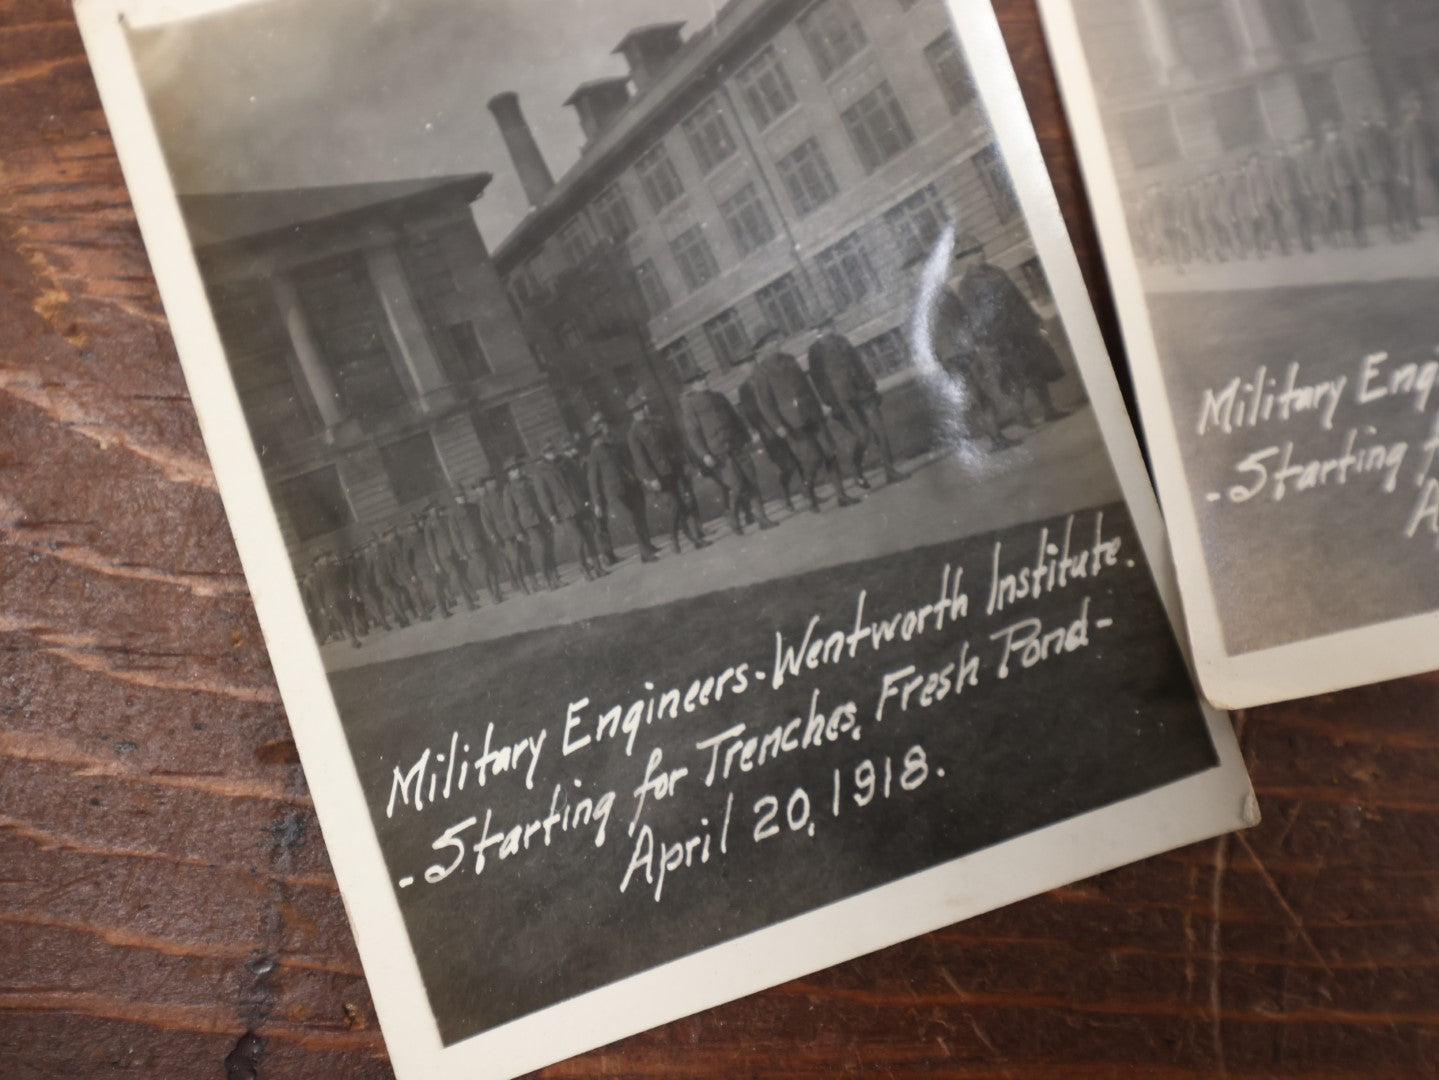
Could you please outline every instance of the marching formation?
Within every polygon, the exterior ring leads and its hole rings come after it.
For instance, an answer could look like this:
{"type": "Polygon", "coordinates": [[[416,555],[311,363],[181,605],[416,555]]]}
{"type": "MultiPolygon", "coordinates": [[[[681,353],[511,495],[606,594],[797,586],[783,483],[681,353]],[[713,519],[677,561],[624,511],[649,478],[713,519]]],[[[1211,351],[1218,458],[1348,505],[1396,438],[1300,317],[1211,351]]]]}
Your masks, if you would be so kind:
{"type": "Polygon", "coordinates": [[[1150,184],[1140,196],[1136,245],[1143,259],[1182,268],[1198,261],[1215,262],[1314,251],[1320,243],[1332,248],[1367,246],[1370,226],[1381,221],[1390,242],[1410,240],[1422,228],[1418,212],[1418,188],[1425,173],[1433,170],[1431,138],[1418,94],[1404,98],[1393,120],[1370,112],[1360,123],[1344,128],[1332,120],[1324,122],[1318,139],[1308,135],[1287,143],[1276,143],[1265,153],[1253,152],[1242,162],[1212,168],[1176,182],[1150,184]]]}
{"type": "Polygon", "coordinates": [[[827,479],[841,508],[859,501],[845,486],[868,490],[867,461],[874,450],[888,482],[900,481],[881,408],[881,392],[855,347],[826,321],[808,352],[808,373],[795,357],[776,349],[777,330],[760,335],[736,404],[709,386],[707,374],[695,376],[679,398],[677,428],[640,392],[628,401],[632,424],[622,436],[602,413],[595,413],[587,432],[562,447],[547,445],[537,460],[514,456],[500,475],[485,476],[434,500],[410,519],[392,526],[344,554],[330,549],[316,557],[301,578],[302,597],[319,640],[349,640],[356,648],[367,635],[451,615],[462,605],[477,610],[485,593],[492,603],[565,586],[556,553],[560,541],[575,553],[585,579],[603,578],[619,560],[612,534],[625,526],[645,564],[661,555],[650,526],[648,501],[656,502],[674,554],[710,545],[693,474],[714,485],[721,495],[731,531],[740,536],[750,524],[767,531],[778,524],[767,514],[751,447],[758,443],[777,471],[783,503],[793,512],[798,495],[812,512],[822,512],[821,485],[827,479]]]}

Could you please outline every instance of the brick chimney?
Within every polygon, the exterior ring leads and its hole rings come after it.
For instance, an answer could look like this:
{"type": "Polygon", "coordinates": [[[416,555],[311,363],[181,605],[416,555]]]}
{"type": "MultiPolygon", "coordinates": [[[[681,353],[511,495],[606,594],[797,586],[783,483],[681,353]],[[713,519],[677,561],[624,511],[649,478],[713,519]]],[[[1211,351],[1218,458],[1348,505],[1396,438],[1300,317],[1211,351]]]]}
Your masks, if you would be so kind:
{"type": "Polygon", "coordinates": [[[589,81],[578,87],[563,104],[576,109],[586,141],[592,141],[607,129],[629,103],[628,76],[622,76],[589,81]]]}
{"type": "Polygon", "coordinates": [[[489,99],[488,106],[498,125],[530,205],[537,208],[554,185],[553,176],[522,113],[517,94],[508,90],[489,99]]]}
{"type": "Polygon", "coordinates": [[[646,25],[631,30],[612,52],[623,55],[629,66],[637,95],[642,94],[662,75],[682,48],[681,30],[685,24],[681,21],[646,25]]]}

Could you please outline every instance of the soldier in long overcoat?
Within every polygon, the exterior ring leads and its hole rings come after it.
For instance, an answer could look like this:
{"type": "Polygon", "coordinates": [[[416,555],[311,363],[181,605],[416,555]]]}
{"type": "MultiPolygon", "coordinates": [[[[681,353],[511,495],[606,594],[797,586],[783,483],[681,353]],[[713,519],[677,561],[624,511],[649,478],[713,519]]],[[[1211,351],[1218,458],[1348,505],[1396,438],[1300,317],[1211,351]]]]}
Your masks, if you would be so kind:
{"type": "Polygon", "coordinates": [[[584,576],[590,580],[607,573],[601,565],[593,534],[581,522],[585,512],[583,496],[567,474],[556,449],[551,443],[543,448],[541,458],[532,465],[530,474],[541,509],[556,530],[564,530],[576,551],[584,576]]]}
{"type": "Polygon", "coordinates": [[[322,606],[330,613],[342,636],[347,637],[355,648],[362,647],[357,625],[356,600],[347,568],[333,550],[326,550],[315,562],[316,581],[322,606]]]}
{"type": "Polygon", "coordinates": [[[860,486],[867,488],[864,461],[868,447],[873,444],[879,451],[887,480],[893,483],[906,477],[894,466],[894,458],[881,407],[881,397],[876,380],[849,339],[835,330],[833,320],[827,319],[819,325],[820,335],[808,349],[810,379],[821,401],[830,409],[832,417],[850,437],[854,472],[860,486]]]}
{"type": "Polygon", "coordinates": [[[546,584],[552,590],[558,588],[560,583],[555,556],[553,530],[540,505],[535,488],[527,472],[527,457],[521,453],[511,458],[507,468],[508,481],[502,492],[502,502],[507,519],[515,537],[515,555],[518,566],[535,576],[533,547],[536,542],[540,545],[542,569],[546,584]]]}
{"type": "Polygon", "coordinates": [[[1329,231],[1336,238],[1342,236],[1347,227],[1356,247],[1368,244],[1363,198],[1364,179],[1354,149],[1335,121],[1329,120],[1323,124],[1323,137],[1318,152],[1319,173],[1326,202],[1329,231]]]}
{"type": "Polygon", "coordinates": [[[738,535],[743,534],[742,513],[751,513],[761,529],[772,528],[775,524],[766,514],[753,462],[749,451],[750,433],[735,408],[724,395],[709,388],[707,373],[702,371],[692,379],[680,402],[682,424],[686,440],[696,457],[707,466],[718,471],[730,491],[729,507],[732,529],[738,535]]]}
{"type": "Polygon", "coordinates": [[[935,353],[938,363],[962,386],[968,422],[978,433],[990,438],[992,450],[998,451],[1019,445],[1018,441],[1005,435],[1004,428],[1017,420],[1017,410],[1002,383],[997,359],[991,351],[978,345],[971,327],[968,313],[952,288],[946,286],[939,291],[934,319],[935,353]]]}
{"type": "Polygon", "coordinates": [[[1049,386],[1063,377],[1064,369],[1050,342],[1041,318],[1005,271],[988,263],[982,245],[972,244],[960,247],[955,259],[965,268],[955,291],[978,348],[992,353],[999,365],[1002,384],[1013,396],[1027,422],[1026,394],[1033,393],[1040,403],[1045,420],[1063,419],[1068,413],[1055,407],[1049,386]]]}
{"type": "Polygon", "coordinates": [[[432,563],[440,568],[448,583],[458,596],[462,594],[470,611],[478,607],[479,601],[469,577],[469,551],[452,507],[433,498],[421,517],[420,522],[427,552],[432,563]]]}
{"type": "Polygon", "coordinates": [[[483,505],[483,493],[479,482],[461,487],[455,496],[457,523],[470,554],[472,567],[478,559],[485,586],[495,603],[501,603],[504,596],[500,577],[501,543],[483,505]]]}
{"type": "Polygon", "coordinates": [[[644,486],[667,502],[670,513],[672,545],[676,555],[680,552],[680,532],[684,532],[697,549],[707,546],[699,518],[697,499],[687,469],[686,455],[669,426],[655,416],[647,397],[640,391],[629,399],[628,405],[633,420],[627,439],[635,475],[644,486]]]}
{"type": "Polygon", "coordinates": [[[585,474],[598,535],[611,552],[611,562],[615,562],[609,524],[610,516],[622,509],[630,520],[632,529],[638,541],[641,560],[647,562],[655,561],[657,550],[651,541],[643,490],[632,468],[628,448],[616,437],[604,413],[596,412],[592,418],[590,430],[591,440],[585,463],[585,474]]]}
{"type": "Polygon", "coordinates": [[[1401,204],[1401,216],[1412,233],[1422,228],[1418,212],[1418,184],[1428,161],[1427,134],[1424,121],[1422,101],[1417,94],[1410,94],[1401,102],[1399,118],[1394,133],[1396,183],[1401,204]]]}
{"type": "Polygon", "coordinates": [[[736,404],[738,410],[762,447],[766,455],[779,473],[779,485],[784,503],[792,513],[795,509],[790,489],[793,481],[800,480],[801,486],[803,470],[788,443],[774,432],[760,409],[752,378],[743,381],[738,388],[736,404]]]}
{"type": "Polygon", "coordinates": [[[753,367],[748,377],[753,383],[760,411],[776,435],[788,443],[800,463],[806,492],[813,510],[819,512],[819,503],[816,488],[822,469],[830,472],[839,506],[853,505],[855,501],[845,489],[838,461],[837,448],[825,418],[823,405],[807,375],[794,357],[777,347],[778,332],[771,330],[760,334],[752,359],[745,362],[753,367]]]}
{"type": "Polygon", "coordinates": [[[528,543],[512,522],[505,506],[504,492],[507,485],[504,474],[484,477],[481,499],[482,513],[491,524],[499,543],[498,547],[516,590],[529,594],[537,590],[533,560],[529,558],[528,543]],[[522,548],[526,559],[521,560],[522,548]]]}

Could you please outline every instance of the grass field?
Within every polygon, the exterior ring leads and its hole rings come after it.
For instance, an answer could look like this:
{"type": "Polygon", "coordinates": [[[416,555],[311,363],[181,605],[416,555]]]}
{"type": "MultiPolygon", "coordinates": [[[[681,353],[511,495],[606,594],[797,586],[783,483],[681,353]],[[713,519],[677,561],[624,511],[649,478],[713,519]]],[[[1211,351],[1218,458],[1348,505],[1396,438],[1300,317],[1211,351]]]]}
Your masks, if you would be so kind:
{"type": "MultiPolygon", "coordinates": [[[[331,679],[391,872],[398,881],[450,856],[430,848],[446,826],[491,812],[501,827],[542,817],[558,784],[569,801],[613,789],[617,794],[604,845],[577,831],[475,874],[470,852],[464,868],[434,886],[420,881],[398,894],[443,1036],[452,1041],[655,964],[1209,767],[1216,759],[1144,564],[1120,564],[1086,590],[1060,592],[1003,617],[983,617],[993,536],[979,536],[758,585],[336,674],[331,679]],[[747,692],[642,729],[631,756],[620,739],[596,743],[568,758],[559,753],[568,703],[588,696],[590,719],[603,705],[643,698],[647,681],[660,691],[747,661],[755,672],[772,667],[775,631],[796,638],[816,613],[829,628],[849,627],[861,587],[875,616],[934,599],[945,563],[965,567],[970,616],[940,632],[775,687],[752,674],[747,692]],[[394,769],[425,750],[448,750],[452,731],[476,748],[492,722],[496,744],[546,732],[531,792],[519,772],[507,774],[427,811],[383,815],[394,769]],[[705,787],[708,756],[696,744],[736,723],[758,732],[807,714],[816,689],[822,710],[855,701],[861,733],[705,787]],[[619,892],[636,843],[626,832],[649,752],[664,750],[664,768],[689,767],[675,798],[648,801],[643,820],[661,843],[707,832],[717,852],[704,866],[670,875],[659,903],[646,881],[619,892]],[[1001,681],[994,677],[997,647],[989,636],[1012,619],[1033,615],[1050,627],[1069,625],[1090,595],[1091,644],[1001,681]],[[871,718],[884,673],[909,663],[926,673],[960,657],[965,641],[983,660],[979,684],[931,708],[871,718]],[[922,785],[858,807],[852,799],[868,759],[881,777],[886,757],[897,777],[913,745],[924,746],[930,773],[922,785]],[[775,796],[778,835],[755,842],[756,806],[765,795],[775,796]],[[785,824],[802,787],[816,833],[785,824]],[[717,832],[730,794],[734,797],[727,853],[719,856],[717,832]],[[835,769],[844,785],[841,817],[832,814],[835,769]]],[[[1015,563],[1032,559],[1038,524],[998,533],[1015,563]]],[[[1104,528],[1135,558],[1139,552],[1122,507],[1109,507],[1104,528]]],[[[1093,527],[1093,514],[1083,514],[1078,535],[1093,527]]]]}

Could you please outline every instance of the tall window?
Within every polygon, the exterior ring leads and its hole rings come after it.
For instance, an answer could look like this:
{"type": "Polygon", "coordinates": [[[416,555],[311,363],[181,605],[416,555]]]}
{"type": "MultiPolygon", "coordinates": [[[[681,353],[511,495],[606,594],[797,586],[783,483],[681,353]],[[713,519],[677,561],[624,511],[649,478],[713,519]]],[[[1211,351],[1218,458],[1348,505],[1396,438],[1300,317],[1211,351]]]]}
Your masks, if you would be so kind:
{"type": "Polygon", "coordinates": [[[859,345],[858,351],[862,360],[876,378],[880,378],[898,371],[910,363],[911,355],[905,335],[901,328],[896,327],[859,345]]]}
{"type": "Polygon", "coordinates": [[[1266,139],[1266,129],[1256,87],[1249,85],[1221,91],[1210,96],[1210,105],[1220,143],[1227,151],[1256,145],[1266,139]]]}
{"type": "Polygon", "coordinates": [[[718,266],[712,251],[700,225],[694,225],[671,241],[671,250],[680,269],[682,277],[689,289],[696,289],[717,276],[718,266]]]}
{"type": "Polygon", "coordinates": [[[743,98],[756,126],[761,129],[767,128],[774,120],[788,111],[797,102],[796,94],[773,45],[766,45],[739,73],[738,78],[743,98]]]}
{"type": "Polygon", "coordinates": [[[947,217],[936,187],[932,184],[919,190],[885,213],[885,221],[893,235],[904,266],[917,261],[928,253],[939,236],[947,217]]]}
{"type": "Polygon", "coordinates": [[[946,32],[924,48],[924,56],[952,113],[957,113],[975,100],[975,90],[969,70],[952,32],[946,32]]]}
{"type": "Polygon", "coordinates": [[[798,214],[803,215],[809,214],[835,196],[838,189],[827,161],[815,137],[811,137],[776,162],[781,180],[798,214]]]}
{"type": "Polygon", "coordinates": [[[1231,69],[1237,64],[1239,45],[1222,0],[1170,0],[1166,7],[1171,24],[1173,41],[1186,65],[1197,74],[1204,75],[1231,69]]]}
{"type": "Polygon", "coordinates": [[[647,199],[653,211],[659,212],[683,195],[683,186],[663,144],[657,144],[637,159],[635,167],[647,199]]]}
{"type": "Polygon", "coordinates": [[[982,184],[995,208],[998,219],[1001,223],[1008,222],[1018,213],[1018,205],[1005,167],[995,147],[991,145],[976,153],[973,160],[982,184]]]}
{"type": "Polygon", "coordinates": [[[1017,267],[1017,273],[1031,299],[1037,303],[1046,304],[1052,301],[1052,293],[1038,256],[1028,259],[1017,267]]]}
{"type": "Polygon", "coordinates": [[[798,25],[822,76],[828,77],[866,46],[867,38],[848,0],[821,0],[799,17],[798,25]]]}
{"type": "Polygon", "coordinates": [[[1143,169],[1177,160],[1181,153],[1170,109],[1167,104],[1156,104],[1127,111],[1118,115],[1119,128],[1133,167],[1143,169]]]}
{"type": "Polygon", "coordinates": [[[416,501],[448,486],[432,437],[427,431],[422,431],[378,448],[384,471],[389,479],[397,501],[402,505],[416,501]]]}
{"type": "Polygon", "coordinates": [[[879,288],[879,281],[864,243],[857,231],[820,253],[817,262],[837,310],[847,309],[879,288]]]}
{"type": "Polygon", "coordinates": [[[684,120],[682,126],[703,172],[707,173],[734,154],[736,147],[727,122],[715,98],[710,97],[684,120]]]}
{"type": "Polygon", "coordinates": [[[680,383],[688,381],[700,373],[701,369],[695,358],[688,337],[682,336],[661,349],[661,360],[671,368],[680,383]]]}
{"type": "Polygon", "coordinates": [[[497,475],[503,470],[505,463],[518,454],[525,453],[527,449],[510,405],[502,404],[472,413],[475,430],[491,471],[497,475]]]}
{"type": "Polygon", "coordinates": [[[653,260],[645,260],[635,268],[635,276],[641,293],[651,317],[655,317],[667,310],[671,305],[671,298],[657,269],[653,260]]]}
{"type": "Polygon", "coordinates": [[[1291,48],[1315,40],[1315,30],[1306,0],[1260,0],[1264,15],[1277,41],[1282,47],[1291,48]]]}
{"type": "Polygon", "coordinates": [[[769,324],[785,333],[796,333],[805,329],[810,322],[807,306],[794,274],[788,272],[756,292],[756,299],[769,324]]]}
{"type": "Polygon", "coordinates": [[[474,321],[465,321],[448,326],[448,335],[463,374],[469,380],[493,374],[493,370],[480,340],[474,321]]]}
{"type": "Polygon", "coordinates": [[[1344,120],[1344,114],[1332,72],[1327,70],[1310,70],[1296,73],[1299,94],[1311,129],[1318,132],[1325,122],[1331,120],[1340,123],[1344,120]]]}
{"type": "Polygon", "coordinates": [[[305,541],[336,531],[354,521],[354,514],[349,504],[335,466],[326,466],[277,483],[275,487],[276,500],[284,509],[299,539],[305,541]]]}
{"type": "Polygon", "coordinates": [[[588,227],[582,219],[576,218],[567,223],[559,232],[559,240],[561,248],[571,265],[577,265],[585,260],[593,248],[593,241],[588,227]]]}
{"type": "Polygon", "coordinates": [[[633,233],[636,223],[628,200],[618,184],[613,184],[598,195],[593,205],[594,216],[599,226],[608,237],[616,243],[620,243],[633,233]]]}
{"type": "Polygon", "coordinates": [[[741,256],[746,255],[768,242],[775,234],[775,230],[763,203],[759,200],[754,183],[747,183],[732,196],[720,204],[721,213],[734,239],[741,256]]]}
{"type": "Polygon", "coordinates": [[[873,90],[863,96],[842,114],[842,119],[864,167],[871,172],[894,157],[914,143],[914,137],[906,118],[888,83],[883,81],[873,90]]]}
{"type": "Polygon", "coordinates": [[[734,308],[729,308],[704,324],[704,331],[717,357],[727,366],[733,366],[742,360],[751,350],[749,335],[742,320],[734,308]]]}

